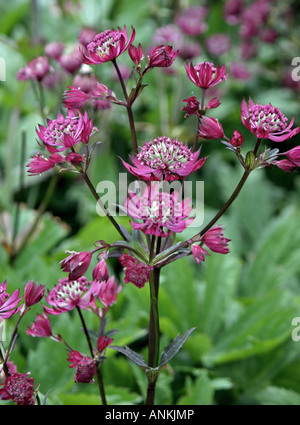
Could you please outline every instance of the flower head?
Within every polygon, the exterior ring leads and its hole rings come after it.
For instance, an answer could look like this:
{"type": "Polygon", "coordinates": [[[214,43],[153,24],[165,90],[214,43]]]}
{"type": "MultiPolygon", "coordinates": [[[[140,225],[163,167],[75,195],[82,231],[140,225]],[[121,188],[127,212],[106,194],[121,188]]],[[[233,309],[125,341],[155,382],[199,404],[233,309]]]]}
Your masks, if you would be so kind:
{"type": "Polygon", "coordinates": [[[250,97],[249,100],[249,110],[244,98],[241,105],[241,121],[256,137],[261,138],[269,139],[275,142],[281,142],[291,138],[300,132],[300,127],[296,127],[295,129],[291,129],[295,120],[293,117],[289,125],[287,123],[288,119],[284,115],[277,107],[274,107],[270,104],[265,105],[255,104],[250,97]]]}
{"type": "Polygon", "coordinates": [[[47,127],[40,125],[36,132],[42,142],[44,147],[50,152],[61,152],[66,150],[81,142],[85,144],[87,143],[92,133],[98,130],[93,125],[92,121],[85,112],[83,116],[80,111],[69,110],[67,115],[65,118],[59,111],[57,118],[53,120],[47,120],[47,127]]]}
{"type": "Polygon", "coordinates": [[[194,115],[199,116],[199,113],[200,103],[195,95],[191,97],[189,97],[186,99],[182,101],[187,103],[186,107],[180,108],[185,111],[185,118],[186,118],[191,115],[194,115]]]}
{"type": "Polygon", "coordinates": [[[203,116],[199,120],[198,135],[201,137],[205,139],[216,139],[224,137],[224,131],[222,126],[218,120],[211,117],[203,116]]]}
{"type": "Polygon", "coordinates": [[[222,226],[217,225],[213,227],[209,230],[202,236],[201,241],[210,249],[214,252],[220,253],[222,254],[226,254],[230,251],[227,245],[230,240],[230,239],[224,237],[224,232],[222,226]]]}
{"type": "Polygon", "coordinates": [[[194,258],[197,263],[200,264],[205,261],[205,255],[209,255],[209,253],[200,245],[196,244],[192,244],[191,250],[194,258]]]}
{"type": "Polygon", "coordinates": [[[138,47],[136,47],[132,44],[129,46],[128,53],[131,59],[134,63],[135,65],[139,65],[144,56],[144,55],[141,44],[139,43],[138,47]]]}
{"type": "Polygon", "coordinates": [[[113,342],[113,339],[106,336],[101,336],[98,338],[97,345],[97,350],[100,354],[101,353],[113,342]]]}
{"type": "Polygon", "coordinates": [[[62,268],[64,272],[68,272],[69,274],[69,279],[71,280],[75,280],[82,276],[87,270],[90,264],[92,257],[93,253],[91,252],[71,252],[69,256],[60,262],[61,264],[61,268],[62,268]]]}
{"type": "Polygon", "coordinates": [[[172,181],[182,179],[203,166],[206,160],[206,157],[198,160],[200,149],[196,152],[192,153],[189,147],[176,139],[172,139],[164,136],[152,139],[152,140],[144,144],[140,151],[135,157],[131,157],[131,159],[133,166],[128,164],[122,160],[127,170],[137,177],[147,181],[152,180],[161,180],[172,181]]]}
{"type": "Polygon", "coordinates": [[[103,281],[107,281],[109,278],[109,274],[107,265],[105,259],[101,259],[93,269],[92,273],[93,279],[94,280],[101,282],[103,281]]]}
{"type": "Polygon", "coordinates": [[[135,194],[131,193],[127,200],[126,204],[128,215],[134,219],[140,220],[140,222],[135,221],[131,221],[131,224],[134,229],[140,230],[146,234],[165,237],[169,235],[173,232],[182,232],[195,218],[188,218],[192,210],[189,199],[179,200],[179,194],[176,190],[171,193],[159,191],[159,183],[155,182],[153,184],[149,183],[146,187],[142,195],[139,196],[135,194]]]}
{"type": "Polygon", "coordinates": [[[41,82],[48,73],[50,69],[48,58],[44,56],[39,56],[30,62],[17,73],[17,78],[22,81],[27,80],[31,80],[41,82]]]}
{"type": "Polygon", "coordinates": [[[133,282],[132,283],[139,288],[144,287],[145,283],[149,281],[150,274],[152,269],[152,266],[143,263],[137,259],[125,253],[124,252],[120,258],[120,264],[124,267],[125,273],[125,277],[124,279],[125,283],[133,282]]]}
{"type": "Polygon", "coordinates": [[[96,365],[94,360],[88,356],[84,356],[77,351],[71,351],[68,356],[68,360],[71,364],[70,363],[70,368],[76,368],[76,373],[74,378],[76,383],[95,383],[93,378],[96,372],[96,365]]]}
{"type": "Polygon", "coordinates": [[[30,307],[38,303],[43,297],[45,293],[45,285],[40,285],[37,283],[34,284],[33,281],[30,281],[26,284],[24,292],[25,304],[26,308],[30,307]]]}
{"type": "Polygon", "coordinates": [[[126,26],[124,26],[124,29],[119,28],[118,30],[110,29],[96,35],[91,42],[87,45],[88,55],[83,54],[83,62],[87,64],[98,64],[113,60],[126,51],[132,43],[135,37],[135,31],[133,28],[129,39],[126,30],[126,26]]]}
{"type": "Polygon", "coordinates": [[[229,143],[234,147],[236,148],[241,146],[243,144],[244,140],[244,138],[241,133],[240,133],[236,130],[235,129],[232,137],[229,143]]]}
{"type": "Polygon", "coordinates": [[[110,307],[114,304],[116,303],[118,293],[120,292],[122,288],[120,284],[118,287],[117,281],[116,283],[114,277],[110,277],[107,281],[102,281],[99,286],[99,290],[97,294],[102,304],[106,307],[110,307]]]}
{"type": "Polygon", "coordinates": [[[1,284],[0,285],[0,322],[2,319],[6,319],[17,313],[21,308],[21,306],[18,307],[18,304],[22,298],[23,297],[19,297],[20,290],[19,289],[15,290],[11,296],[6,292],[7,284],[6,280],[1,284]]]}
{"type": "Polygon", "coordinates": [[[69,280],[68,278],[60,279],[58,284],[50,291],[49,291],[47,296],[45,297],[46,301],[51,307],[44,306],[46,313],[54,315],[60,314],[71,310],[78,306],[79,307],[84,309],[88,309],[91,304],[94,300],[94,296],[93,287],[86,277],[82,276],[76,280],[69,280]]]}
{"type": "Polygon", "coordinates": [[[168,67],[172,65],[175,59],[178,55],[179,51],[174,51],[172,50],[172,46],[166,45],[161,45],[157,47],[150,53],[149,58],[149,63],[147,69],[150,69],[156,67],[168,67]]]}
{"type": "Polygon", "coordinates": [[[3,388],[0,389],[0,396],[2,400],[11,400],[18,405],[35,405],[34,392],[35,392],[34,387],[34,379],[30,378],[28,374],[15,373],[6,378],[3,388]]]}
{"type": "Polygon", "coordinates": [[[48,316],[44,313],[42,314],[44,315],[38,314],[37,315],[35,320],[32,324],[30,328],[29,326],[26,331],[27,334],[33,337],[49,337],[53,336],[50,321],[48,316]]]}
{"type": "Polygon", "coordinates": [[[176,23],[183,32],[184,33],[191,36],[195,36],[204,33],[207,29],[207,25],[205,21],[206,16],[208,11],[205,6],[197,6],[191,7],[186,9],[178,14],[175,19],[176,23]]]}
{"type": "Polygon", "coordinates": [[[200,88],[207,89],[215,86],[226,80],[228,77],[228,73],[226,76],[226,70],[225,65],[215,67],[213,63],[209,62],[203,62],[196,65],[186,63],[185,67],[187,72],[188,76],[193,83],[200,88]]]}

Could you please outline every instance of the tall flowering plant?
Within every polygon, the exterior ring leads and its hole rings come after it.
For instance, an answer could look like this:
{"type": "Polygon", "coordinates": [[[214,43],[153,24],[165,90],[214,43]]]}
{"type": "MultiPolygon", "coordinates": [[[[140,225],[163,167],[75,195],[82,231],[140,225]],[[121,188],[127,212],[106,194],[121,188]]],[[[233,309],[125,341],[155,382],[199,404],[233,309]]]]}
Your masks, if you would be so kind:
{"type": "MultiPolygon", "coordinates": [[[[225,84],[229,76],[225,66],[208,62],[194,63],[187,61],[185,65],[186,76],[194,85],[195,93],[185,98],[182,110],[186,119],[193,115],[198,118],[192,143],[182,141],[166,135],[153,134],[152,139],[142,143],[136,129],[133,106],[146,87],[147,74],[160,67],[158,72],[171,67],[179,53],[172,46],[161,44],[146,54],[140,44],[134,46],[135,30],[131,29],[129,36],[125,27],[96,34],[81,52],[81,66],[111,66],[115,68],[123,95],[122,99],[117,98],[114,91],[97,81],[88,89],[78,86],[66,87],[63,97],[63,104],[66,110],[59,112],[56,119],[48,119],[37,128],[38,144],[42,150],[28,161],[28,174],[35,176],[56,168],[77,173],[83,180],[110,222],[121,237],[112,243],[102,240],[95,241],[95,247],[89,251],[78,252],[70,251],[68,256],[60,261],[61,268],[67,275],[46,293],[44,287],[30,282],[25,287],[25,304],[20,306],[19,290],[10,295],[6,291],[6,281],[0,287],[0,321],[19,313],[21,319],[34,303],[42,302],[43,311],[26,331],[32,337],[47,337],[65,344],[68,351],[68,361],[75,370],[75,383],[98,382],[102,404],[106,404],[105,384],[102,375],[102,366],[107,348],[117,350],[144,369],[147,379],[147,393],[145,403],[151,405],[155,403],[156,384],[161,372],[182,347],[195,328],[189,329],[181,336],[177,336],[167,347],[160,349],[159,293],[161,270],[180,258],[191,255],[199,266],[210,255],[229,253],[229,242],[220,219],[237,197],[249,176],[256,169],[276,166],[288,172],[300,166],[299,146],[283,153],[262,144],[266,141],[283,142],[300,133],[300,127],[293,128],[294,118],[289,122],[280,110],[270,104],[261,104],[250,99],[248,107],[245,99],[241,100],[241,121],[245,128],[244,136],[236,128],[232,134],[227,134],[219,120],[209,114],[221,105],[220,98],[214,97],[207,101],[207,96],[218,84],[225,84]],[[95,151],[90,136],[101,130],[95,126],[86,109],[89,104],[95,105],[96,101],[126,109],[131,136],[132,152],[129,158],[121,158],[124,169],[137,179],[136,191],[129,190],[125,204],[121,206],[129,217],[130,229],[124,228],[99,196],[89,176],[89,166],[95,151]],[[200,144],[202,140],[220,140],[225,147],[231,151],[244,170],[243,174],[235,189],[214,217],[203,228],[195,228],[194,236],[179,241],[176,237],[194,223],[192,200],[185,196],[184,181],[192,174],[199,173],[209,159],[200,144]],[[128,347],[112,345],[112,333],[106,331],[107,313],[115,303],[122,286],[109,274],[107,265],[111,257],[117,257],[125,275],[124,282],[135,285],[137,292],[149,285],[150,305],[147,359],[128,347]],[[89,354],[79,352],[66,343],[62,336],[53,334],[50,322],[50,316],[64,314],[74,310],[78,312],[89,347],[89,354]],[[132,61],[136,84],[128,91],[119,64],[119,58],[126,53],[132,61]],[[95,314],[99,322],[96,342],[85,323],[84,314],[95,314]],[[91,282],[85,275],[89,269],[93,257],[97,257],[98,263],[93,269],[91,282]],[[247,147],[247,137],[251,132],[257,139],[254,149],[247,147]]],[[[11,399],[19,404],[34,404],[38,397],[38,389],[34,389],[32,378],[10,369],[9,359],[13,346],[16,331],[10,345],[2,360],[2,367],[5,378],[0,394],[3,399],[11,399]],[[25,389],[21,398],[21,387],[25,389]]],[[[18,77],[24,80],[34,74],[35,68],[32,63],[18,77]]],[[[39,81],[40,75],[35,75],[35,81],[39,81]]]]}

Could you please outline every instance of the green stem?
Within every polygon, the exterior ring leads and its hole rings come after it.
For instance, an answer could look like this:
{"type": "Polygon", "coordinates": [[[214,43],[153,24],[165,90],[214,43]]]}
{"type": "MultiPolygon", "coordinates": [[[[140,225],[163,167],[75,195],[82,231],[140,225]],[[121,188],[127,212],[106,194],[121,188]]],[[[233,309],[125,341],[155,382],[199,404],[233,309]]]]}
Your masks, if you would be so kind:
{"type": "MultiPolygon", "coordinates": [[[[149,281],[150,295],[150,312],[149,325],[148,356],[148,365],[152,368],[158,367],[159,362],[159,353],[160,339],[159,320],[158,299],[159,283],[160,273],[160,269],[154,267],[150,275],[149,281]]],[[[156,379],[153,381],[148,378],[147,391],[146,405],[153,405],[155,396],[156,379]]],[[[150,263],[154,256],[154,252],[156,237],[152,236],[151,242],[150,255],[150,263]]],[[[156,245],[156,253],[160,252],[161,242],[161,238],[158,238],[156,245]]]]}
{"type": "Polygon", "coordinates": [[[121,235],[122,239],[126,239],[118,224],[109,211],[105,206],[101,200],[93,185],[88,176],[85,172],[82,172],[81,174],[86,183],[97,202],[98,204],[105,213],[108,218],[120,235],[121,235]]]}
{"type": "MultiPolygon", "coordinates": [[[[232,204],[239,194],[246,181],[250,174],[252,170],[245,169],[245,170],[237,186],[230,197],[219,211],[211,221],[204,227],[199,234],[201,236],[209,230],[225,212],[230,206],[232,204]]],[[[253,151],[254,155],[256,156],[258,150],[262,139],[257,139],[257,141],[255,147],[253,151]]]]}
{"type": "Polygon", "coordinates": [[[136,153],[138,152],[138,148],[137,139],[134,120],[132,109],[132,102],[130,102],[128,96],[124,81],[118,65],[116,59],[112,60],[112,61],[115,68],[121,85],[125,100],[126,100],[126,108],[127,110],[130,127],[132,139],[132,144],[133,152],[136,153]]]}

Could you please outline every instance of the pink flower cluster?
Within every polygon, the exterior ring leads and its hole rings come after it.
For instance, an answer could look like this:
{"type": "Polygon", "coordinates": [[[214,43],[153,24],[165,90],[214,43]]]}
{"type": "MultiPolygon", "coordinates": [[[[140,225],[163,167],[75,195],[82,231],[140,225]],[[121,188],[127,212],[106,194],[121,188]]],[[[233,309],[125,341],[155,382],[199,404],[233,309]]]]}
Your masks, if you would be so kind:
{"type": "Polygon", "coordinates": [[[89,118],[87,112],[83,114],[79,111],[69,110],[66,116],[59,112],[57,118],[53,120],[47,119],[47,126],[40,125],[36,131],[41,143],[38,144],[47,151],[50,155],[47,157],[39,153],[32,157],[27,167],[30,175],[40,174],[54,168],[55,165],[60,165],[67,163],[72,166],[75,166],[87,164],[89,158],[75,151],[75,146],[81,143],[87,145],[92,134],[99,130],[94,126],[91,118],[89,118]],[[61,152],[67,152],[64,154],[61,152]]]}

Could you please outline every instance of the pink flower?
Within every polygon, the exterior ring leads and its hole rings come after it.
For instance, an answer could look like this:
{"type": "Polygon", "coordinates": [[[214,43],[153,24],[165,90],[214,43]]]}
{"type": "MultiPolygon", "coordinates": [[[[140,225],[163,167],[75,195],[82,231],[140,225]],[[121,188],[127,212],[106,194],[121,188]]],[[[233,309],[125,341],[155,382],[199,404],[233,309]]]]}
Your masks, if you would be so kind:
{"type": "Polygon", "coordinates": [[[205,261],[205,256],[203,255],[209,255],[209,254],[201,245],[193,244],[192,245],[191,249],[194,258],[197,263],[200,264],[205,261]]]}
{"type": "Polygon", "coordinates": [[[113,276],[106,281],[102,281],[99,286],[99,290],[97,294],[102,304],[106,307],[110,307],[114,304],[116,303],[118,293],[120,292],[122,288],[120,284],[118,287],[117,281],[116,283],[113,276]]]}
{"type": "Polygon", "coordinates": [[[88,309],[90,305],[94,302],[94,288],[90,281],[87,280],[86,277],[82,276],[76,280],[69,280],[68,278],[60,279],[58,284],[50,291],[49,291],[47,296],[45,297],[46,301],[51,307],[43,306],[47,314],[56,315],[61,314],[65,312],[70,311],[76,307],[84,309],[88,309]]]}
{"type": "Polygon", "coordinates": [[[219,84],[224,81],[228,78],[228,74],[225,76],[226,70],[225,65],[215,67],[213,63],[209,62],[203,62],[193,66],[192,62],[190,65],[186,62],[185,68],[188,76],[193,83],[200,88],[205,89],[213,87],[219,84]]]}
{"type": "Polygon", "coordinates": [[[25,305],[27,308],[32,306],[38,303],[44,297],[45,291],[45,285],[38,285],[38,283],[33,284],[33,281],[30,281],[26,284],[24,294],[25,301],[25,305]]]}
{"type": "Polygon", "coordinates": [[[53,161],[52,161],[39,153],[38,153],[33,157],[31,158],[29,163],[25,166],[29,169],[28,170],[29,175],[36,175],[48,171],[53,168],[57,164],[53,161]]]}
{"type": "Polygon", "coordinates": [[[152,180],[161,180],[172,181],[182,179],[203,166],[206,160],[206,157],[198,160],[200,149],[196,152],[192,153],[189,147],[176,139],[172,139],[164,136],[156,138],[144,144],[140,151],[135,157],[131,157],[131,159],[133,166],[128,164],[122,160],[123,163],[127,170],[135,176],[147,181],[152,180]]]}
{"type": "Polygon", "coordinates": [[[131,221],[131,224],[134,229],[140,230],[146,234],[165,237],[169,235],[173,232],[179,233],[186,229],[187,226],[193,222],[194,218],[188,218],[192,210],[192,206],[189,206],[190,200],[186,199],[180,202],[179,197],[179,193],[175,191],[171,193],[163,192],[159,190],[159,185],[156,181],[154,184],[149,183],[141,196],[132,193],[127,199],[126,207],[129,216],[140,221],[141,222],[131,221]]]}
{"type": "Polygon", "coordinates": [[[97,345],[97,350],[100,354],[101,353],[113,342],[113,339],[105,336],[101,336],[98,338],[97,345]]]}
{"type": "MultiPolygon", "coordinates": [[[[111,103],[107,99],[115,99],[111,90],[104,85],[95,80],[91,80],[88,87],[86,82],[82,84],[83,82],[81,78],[81,87],[80,85],[73,87],[76,81],[73,81],[73,86],[68,87],[68,90],[65,91],[63,96],[64,98],[63,102],[64,106],[68,109],[81,109],[90,101],[94,109],[103,109],[107,109],[111,107],[111,103]],[[101,108],[99,101],[103,102],[101,108]]],[[[77,84],[80,82],[77,80],[77,84]]]]}
{"type": "Polygon", "coordinates": [[[248,130],[250,130],[256,137],[261,138],[269,139],[275,142],[281,142],[291,138],[300,132],[300,127],[297,127],[291,131],[294,121],[293,117],[289,125],[286,124],[288,120],[276,106],[275,108],[270,104],[264,105],[254,104],[251,98],[249,98],[249,111],[245,99],[243,99],[241,106],[241,120],[248,130]]]}
{"type": "Polygon", "coordinates": [[[151,68],[158,67],[168,67],[172,65],[175,59],[178,55],[178,51],[179,50],[175,51],[172,50],[172,46],[166,45],[161,45],[157,47],[150,53],[149,58],[149,63],[147,69],[147,70],[151,68]]]}
{"type": "Polygon", "coordinates": [[[132,44],[129,46],[128,53],[131,59],[134,63],[135,65],[139,65],[144,56],[141,44],[138,45],[138,47],[136,47],[132,44]]]}
{"type": "MultiPolygon", "coordinates": [[[[12,375],[16,373],[17,371],[17,366],[12,361],[8,361],[7,363],[6,361],[7,370],[8,368],[9,375],[12,375]]],[[[0,367],[0,386],[4,385],[6,378],[5,372],[4,371],[3,364],[1,364],[0,367]]]]}
{"type": "Polygon", "coordinates": [[[69,273],[69,280],[76,280],[84,274],[87,270],[90,264],[92,258],[93,252],[72,252],[69,256],[60,262],[62,271],[69,273]]]}
{"type": "Polygon", "coordinates": [[[87,64],[98,64],[113,60],[126,51],[132,43],[135,37],[135,31],[133,28],[129,39],[128,38],[126,30],[126,25],[123,31],[120,27],[118,30],[107,30],[101,33],[96,35],[93,39],[87,46],[89,56],[83,54],[83,62],[87,64]]]}
{"type": "Polygon", "coordinates": [[[83,116],[80,111],[69,110],[67,115],[65,118],[59,111],[57,118],[53,120],[47,119],[47,127],[40,125],[36,132],[42,142],[44,147],[51,153],[64,151],[81,142],[86,144],[93,132],[98,131],[98,129],[93,126],[92,119],[89,118],[86,111],[83,116]]]}
{"type": "Polygon", "coordinates": [[[19,297],[20,290],[19,289],[15,290],[11,296],[6,292],[7,284],[6,280],[1,284],[0,285],[0,322],[2,319],[6,319],[17,313],[21,308],[21,306],[17,307],[18,303],[21,301],[22,297],[19,297]]]}
{"type": "Polygon", "coordinates": [[[216,139],[223,138],[224,136],[224,131],[222,126],[219,122],[219,121],[211,117],[202,116],[199,123],[198,131],[198,135],[203,138],[206,139],[216,139]]]}
{"type": "Polygon", "coordinates": [[[231,49],[231,40],[230,38],[227,34],[221,33],[217,34],[215,34],[207,38],[206,45],[208,51],[210,55],[215,56],[219,56],[227,52],[231,49]]]}
{"type": "Polygon", "coordinates": [[[101,259],[94,268],[92,272],[93,280],[100,281],[98,282],[107,281],[109,278],[109,274],[107,265],[105,260],[103,259],[101,259]]]}
{"type": "Polygon", "coordinates": [[[276,167],[277,166],[284,171],[288,173],[290,173],[297,169],[299,167],[293,162],[288,160],[288,159],[285,159],[277,161],[275,163],[276,167]]]}
{"type": "Polygon", "coordinates": [[[244,138],[241,133],[240,133],[236,130],[234,130],[233,136],[230,141],[229,143],[233,146],[235,147],[239,147],[243,144],[244,140],[244,138]]]}
{"type": "Polygon", "coordinates": [[[23,68],[18,72],[17,76],[18,80],[24,81],[25,80],[31,80],[41,82],[47,74],[50,68],[49,62],[47,57],[43,56],[39,56],[30,62],[23,68]]]}
{"type": "Polygon", "coordinates": [[[243,0],[227,0],[225,3],[224,9],[224,13],[226,22],[230,25],[234,25],[240,22],[241,16],[242,16],[242,12],[244,7],[243,0]]]}
{"type": "Polygon", "coordinates": [[[207,8],[204,6],[194,6],[196,7],[191,7],[181,12],[176,16],[175,21],[176,23],[184,33],[190,36],[194,36],[199,35],[203,33],[207,30],[207,25],[204,20],[205,20],[207,13],[207,8]]]}
{"type": "Polygon", "coordinates": [[[67,72],[70,74],[74,74],[80,67],[82,63],[82,52],[81,54],[80,46],[75,46],[72,52],[67,54],[68,53],[62,54],[59,58],[59,63],[62,68],[67,72]]]}
{"type": "Polygon", "coordinates": [[[27,334],[33,337],[49,337],[53,336],[50,321],[48,316],[44,313],[42,314],[44,315],[38,314],[37,315],[35,320],[31,325],[31,327],[28,327],[26,331],[27,334]]]}
{"type": "Polygon", "coordinates": [[[71,351],[68,356],[68,360],[71,364],[70,363],[70,368],[76,368],[76,373],[74,379],[76,383],[95,383],[93,378],[96,372],[96,366],[94,360],[88,356],[84,356],[77,351],[71,351]]]}
{"type": "Polygon", "coordinates": [[[46,55],[53,59],[58,60],[61,56],[64,49],[64,44],[61,42],[53,42],[46,44],[45,49],[45,51],[46,55]]]}
{"type": "Polygon", "coordinates": [[[35,394],[34,386],[34,379],[29,377],[28,374],[14,373],[6,379],[3,388],[0,389],[0,396],[2,400],[11,400],[18,405],[35,405],[34,392],[35,394]]]}
{"type": "Polygon", "coordinates": [[[142,263],[138,259],[126,254],[124,252],[120,258],[120,264],[124,267],[125,273],[125,277],[124,279],[125,283],[133,282],[132,283],[139,288],[144,287],[145,283],[149,281],[150,274],[152,269],[152,266],[142,263]]]}
{"type": "Polygon", "coordinates": [[[194,115],[199,116],[199,113],[200,103],[196,96],[189,97],[186,99],[182,101],[187,103],[187,106],[180,108],[185,111],[185,115],[184,117],[186,118],[191,115],[194,115]]]}
{"type": "Polygon", "coordinates": [[[224,237],[223,227],[218,225],[213,227],[209,230],[202,236],[201,241],[210,249],[214,252],[220,253],[222,254],[226,254],[230,251],[227,245],[230,240],[224,237]]]}
{"type": "Polygon", "coordinates": [[[232,62],[230,68],[230,72],[231,76],[237,79],[242,80],[246,80],[250,79],[252,75],[251,73],[246,66],[246,65],[240,62],[232,62]]]}
{"type": "Polygon", "coordinates": [[[285,154],[288,159],[299,167],[300,165],[300,146],[297,146],[293,148],[286,152],[285,153],[285,154]]]}

